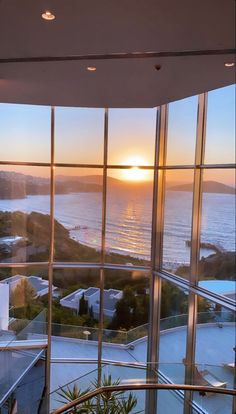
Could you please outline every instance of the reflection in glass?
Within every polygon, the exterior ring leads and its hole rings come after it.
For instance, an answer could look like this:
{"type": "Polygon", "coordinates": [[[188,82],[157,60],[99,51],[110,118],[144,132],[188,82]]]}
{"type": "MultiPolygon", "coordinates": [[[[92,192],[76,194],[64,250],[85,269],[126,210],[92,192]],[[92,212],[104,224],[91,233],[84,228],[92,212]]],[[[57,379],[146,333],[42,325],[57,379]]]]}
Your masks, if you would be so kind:
{"type": "MultiPolygon", "coordinates": [[[[139,181],[130,180],[129,174],[129,170],[108,170],[107,203],[106,240],[107,262],[143,264],[150,260],[151,226],[152,202],[152,181],[139,181]]],[[[142,170],[143,174],[152,174],[150,171],[142,170]]]]}
{"type": "Polygon", "coordinates": [[[235,278],[235,195],[234,174],[234,170],[205,170],[203,178],[202,213],[201,238],[201,251],[199,259],[199,285],[204,288],[219,294],[235,298],[235,286],[234,282],[235,278]]]}
{"type": "Polygon", "coordinates": [[[155,139],[156,117],[156,108],[152,109],[110,109],[109,112],[108,159],[108,164],[121,165],[154,165],[154,151],[155,139]]]}
{"type": "Polygon", "coordinates": [[[57,168],[55,180],[55,218],[57,222],[55,230],[55,256],[56,260],[63,261],[96,262],[100,261],[101,239],[102,207],[102,169],[91,169],[57,168]]]}
{"type": "Polygon", "coordinates": [[[208,93],[208,103],[207,118],[206,135],[205,158],[205,164],[211,164],[209,163],[218,164],[235,163],[235,108],[236,110],[235,101],[235,84],[227,87],[215,90],[208,93]]]}
{"type": "Polygon", "coordinates": [[[50,155],[51,119],[51,108],[46,106],[21,105],[11,104],[0,104],[0,136],[1,160],[8,161],[39,162],[50,162],[50,155]]]}
{"type": "Polygon", "coordinates": [[[189,275],[190,251],[192,210],[193,190],[193,170],[170,170],[166,172],[166,187],[165,196],[164,219],[163,248],[163,268],[188,279],[189,275]]]}
{"type": "Polygon", "coordinates": [[[24,173],[24,167],[20,168],[19,166],[16,172],[14,167],[9,167],[0,172],[0,180],[1,184],[0,189],[0,262],[32,262],[47,261],[49,256],[50,226],[49,207],[50,209],[50,198],[49,194],[50,190],[49,168],[45,167],[31,167],[30,171],[31,175],[24,173]]]}
{"type": "Polygon", "coordinates": [[[103,164],[103,151],[104,129],[104,109],[84,108],[69,108],[57,107],[55,115],[55,158],[56,162],[64,163],[103,164]]]}
{"type": "Polygon", "coordinates": [[[194,163],[195,153],[196,133],[197,123],[198,96],[194,96],[189,98],[183,99],[169,104],[168,128],[167,145],[166,165],[177,165],[192,164],[194,163]]]}

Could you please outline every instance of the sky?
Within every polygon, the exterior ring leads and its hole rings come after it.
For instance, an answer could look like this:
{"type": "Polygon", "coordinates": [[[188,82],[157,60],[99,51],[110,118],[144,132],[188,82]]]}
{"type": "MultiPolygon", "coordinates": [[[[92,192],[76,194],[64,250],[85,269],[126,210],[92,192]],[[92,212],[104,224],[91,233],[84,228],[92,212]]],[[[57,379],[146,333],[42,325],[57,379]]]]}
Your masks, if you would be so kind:
{"type": "MultiPolygon", "coordinates": [[[[0,145],[1,149],[0,160],[5,161],[50,162],[50,108],[45,106],[39,106],[8,104],[0,104],[0,145]]],[[[89,108],[61,108],[56,108],[55,117],[55,162],[95,164],[103,164],[104,117],[104,110],[89,108]]],[[[154,154],[156,119],[156,109],[109,109],[108,139],[108,164],[123,165],[141,165],[151,166],[154,162],[154,154]]],[[[205,163],[235,163],[234,157],[235,133],[235,85],[209,92],[208,99],[205,158],[205,163]]],[[[167,164],[193,164],[194,158],[197,115],[197,97],[188,98],[169,104],[169,119],[167,149],[167,164]]],[[[134,168],[128,171],[116,170],[110,170],[108,174],[120,179],[142,181],[151,180],[152,173],[134,168]]],[[[36,167],[14,167],[15,170],[34,175],[48,176],[48,169],[36,167]]],[[[233,172],[215,170],[210,175],[221,181],[229,184],[233,183],[233,172]]],[[[85,169],[80,169],[82,175],[88,174],[85,169]]],[[[176,181],[180,180],[180,174],[175,174],[176,181]]],[[[73,171],[68,169],[68,175],[73,171]]]]}

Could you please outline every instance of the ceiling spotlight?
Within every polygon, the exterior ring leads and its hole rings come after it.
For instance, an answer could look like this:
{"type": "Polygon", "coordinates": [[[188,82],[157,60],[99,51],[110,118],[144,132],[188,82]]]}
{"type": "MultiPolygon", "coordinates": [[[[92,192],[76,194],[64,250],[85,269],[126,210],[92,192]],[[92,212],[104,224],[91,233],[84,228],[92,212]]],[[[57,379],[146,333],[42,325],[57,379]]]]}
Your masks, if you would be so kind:
{"type": "Polygon", "coordinates": [[[161,65],[157,64],[154,66],[157,71],[159,71],[161,69],[161,65]]]}
{"type": "Polygon", "coordinates": [[[49,11],[45,11],[41,16],[44,20],[51,21],[55,19],[55,15],[51,12],[49,11]]]}
{"type": "Polygon", "coordinates": [[[87,69],[87,71],[91,72],[95,72],[97,70],[95,66],[88,66],[87,69]]]}
{"type": "Polygon", "coordinates": [[[235,62],[225,62],[224,66],[228,68],[233,67],[235,66],[235,62]]]}

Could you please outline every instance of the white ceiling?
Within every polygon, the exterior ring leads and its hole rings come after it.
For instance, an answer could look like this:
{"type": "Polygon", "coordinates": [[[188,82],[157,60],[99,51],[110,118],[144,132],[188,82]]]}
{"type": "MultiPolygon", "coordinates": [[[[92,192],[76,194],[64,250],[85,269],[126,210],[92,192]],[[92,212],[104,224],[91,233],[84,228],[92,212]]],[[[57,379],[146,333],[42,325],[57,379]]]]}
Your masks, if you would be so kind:
{"type": "MultiPolygon", "coordinates": [[[[91,0],[0,0],[0,59],[41,57],[139,52],[175,52],[201,50],[234,49],[235,45],[235,25],[234,0],[91,0]],[[55,13],[57,19],[49,23],[41,19],[41,13],[48,9],[55,13]]],[[[236,59],[231,55],[218,55],[216,56],[199,56],[103,60],[87,61],[20,63],[0,63],[0,101],[4,102],[101,107],[150,107],[236,82],[234,68],[225,68],[224,63],[236,59]],[[94,64],[98,70],[90,74],[85,68],[94,64]],[[161,71],[155,71],[154,64],[161,64],[161,71]]]]}

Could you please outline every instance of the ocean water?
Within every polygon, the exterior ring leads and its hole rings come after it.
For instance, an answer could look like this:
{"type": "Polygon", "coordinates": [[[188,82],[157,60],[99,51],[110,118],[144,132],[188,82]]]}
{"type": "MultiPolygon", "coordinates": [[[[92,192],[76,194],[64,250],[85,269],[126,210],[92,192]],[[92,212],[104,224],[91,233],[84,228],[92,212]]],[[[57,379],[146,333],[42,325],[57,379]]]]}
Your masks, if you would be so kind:
{"type": "MultiPolygon", "coordinates": [[[[147,259],[150,258],[151,233],[152,197],[150,193],[141,194],[137,193],[120,193],[109,191],[107,201],[106,240],[106,250],[147,259]]],[[[73,193],[55,196],[55,218],[69,230],[72,238],[86,245],[99,249],[101,245],[102,201],[102,193],[73,193]]],[[[186,243],[191,237],[191,220],[192,198],[190,192],[181,192],[170,191],[166,192],[165,207],[163,255],[164,262],[175,263],[188,263],[190,258],[190,250],[186,243]]],[[[203,201],[201,240],[219,246],[225,250],[235,250],[235,200],[233,195],[225,194],[203,194],[203,201]]],[[[29,196],[25,199],[15,200],[0,200],[0,211],[19,211],[28,212],[35,211],[45,214],[49,214],[49,196],[39,195],[37,196],[29,196]]],[[[207,256],[214,251],[207,249],[201,249],[201,256],[207,256]]]]}

